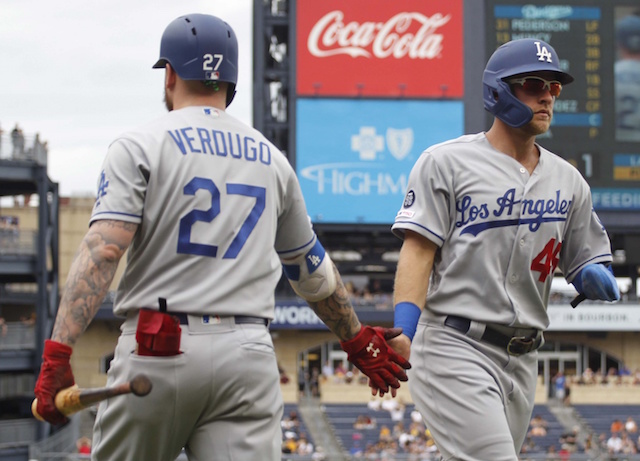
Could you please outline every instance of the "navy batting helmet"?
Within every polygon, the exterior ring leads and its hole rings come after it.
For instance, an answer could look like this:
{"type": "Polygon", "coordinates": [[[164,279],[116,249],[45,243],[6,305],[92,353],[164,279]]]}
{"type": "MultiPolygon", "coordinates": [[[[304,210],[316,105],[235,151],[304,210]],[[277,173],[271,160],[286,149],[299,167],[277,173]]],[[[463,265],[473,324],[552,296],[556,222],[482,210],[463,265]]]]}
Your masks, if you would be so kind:
{"type": "Polygon", "coordinates": [[[543,71],[549,71],[554,73],[556,79],[564,85],[572,82],[574,78],[569,74],[560,69],[558,56],[554,49],[547,43],[541,40],[529,38],[510,41],[504,44],[495,51],[490,58],[483,73],[483,97],[485,109],[508,125],[518,128],[530,122],[533,116],[531,109],[514,96],[506,79],[520,75],[543,71]]]}
{"type": "Polygon", "coordinates": [[[238,76],[238,45],[236,36],[233,30],[226,22],[212,15],[196,14],[189,14],[173,20],[166,28],[162,36],[159,59],[152,68],[164,68],[168,62],[182,80],[219,81],[229,83],[226,105],[230,104],[235,94],[235,88],[238,76]]]}
{"type": "Polygon", "coordinates": [[[630,15],[619,20],[616,26],[616,37],[620,46],[621,46],[631,52],[636,53],[640,53],[640,16],[634,15],[630,15]]]}

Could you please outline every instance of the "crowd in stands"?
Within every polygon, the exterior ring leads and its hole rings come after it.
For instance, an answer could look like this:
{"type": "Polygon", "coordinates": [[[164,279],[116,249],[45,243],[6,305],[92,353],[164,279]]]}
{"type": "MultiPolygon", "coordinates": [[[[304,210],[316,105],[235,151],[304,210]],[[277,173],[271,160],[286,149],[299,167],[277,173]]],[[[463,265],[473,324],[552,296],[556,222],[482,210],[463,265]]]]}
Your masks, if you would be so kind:
{"type": "Polygon", "coordinates": [[[322,447],[315,447],[304,430],[304,425],[299,416],[297,410],[293,409],[289,409],[283,416],[281,422],[281,426],[283,435],[282,446],[282,454],[291,454],[305,456],[310,456],[313,461],[325,461],[326,457],[323,451],[322,447]]]}
{"type": "Polygon", "coordinates": [[[611,455],[623,455],[636,454],[640,452],[640,436],[638,433],[638,426],[633,416],[629,415],[625,421],[617,418],[612,421],[610,428],[609,434],[601,433],[598,439],[599,446],[605,452],[611,455]]]}
{"type": "Polygon", "coordinates": [[[594,372],[592,368],[586,368],[582,374],[570,376],[567,381],[568,385],[603,385],[607,386],[628,385],[640,385],[640,368],[636,368],[633,372],[626,365],[619,368],[611,367],[604,373],[600,368],[594,372]]]}
{"type": "Polygon", "coordinates": [[[352,447],[347,447],[352,458],[370,461],[389,461],[397,459],[398,455],[402,455],[404,459],[412,461],[429,461],[439,459],[439,453],[429,431],[426,427],[419,412],[413,408],[409,410],[401,398],[383,400],[373,397],[367,406],[367,412],[357,416],[353,425],[356,430],[352,436],[352,447]],[[372,439],[364,435],[372,432],[378,435],[372,439]],[[404,415],[409,411],[409,420],[404,415]]]}
{"type": "Polygon", "coordinates": [[[32,139],[27,139],[22,129],[17,123],[8,136],[4,136],[5,131],[0,126],[0,158],[10,158],[16,160],[30,160],[42,165],[46,165],[48,153],[48,142],[40,139],[39,133],[35,134],[32,139]],[[8,140],[11,140],[11,146],[8,146],[8,140]]]}

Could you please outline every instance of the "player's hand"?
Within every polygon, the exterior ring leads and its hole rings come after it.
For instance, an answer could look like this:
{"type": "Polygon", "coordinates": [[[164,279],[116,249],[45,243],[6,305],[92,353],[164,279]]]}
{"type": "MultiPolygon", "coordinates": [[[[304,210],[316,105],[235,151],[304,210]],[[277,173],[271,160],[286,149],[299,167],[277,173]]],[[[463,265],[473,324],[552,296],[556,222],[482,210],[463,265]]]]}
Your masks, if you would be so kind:
{"type": "MultiPolygon", "coordinates": [[[[390,346],[402,357],[409,361],[410,356],[411,340],[409,337],[403,334],[394,334],[393,336],[389,335],[390,336],[385,335],[385,338],[390,346]]],[[[372,385],[371,379],[369,381],[369,385],[373,396],[379,395],[381,397],[385,396],[385,392],[372,385]]],[[[397,389],[391,388],[390,392],[392,397],[395,398],[397,394],[397,389]]],[[[402,331],[401,327],[400,328],[387,329],[389,332],[402,331]]]]}
{"type": "Polygon", "coordinates": [[[348,360],[364,373],[370,379],[370,386],[385,393],[400,387],[400,381],[407,381],[407,376],[404,370],[411,368],[410,363],[391,348],[387,341],[401,334],[401,329],[397,328],[387,329],[389,328],[363,326],[360,332],[353,339],[339,343],[348,355],[348,360]]]}
{"type": "Polygon", "coordinates": [[[37,411],[47,422],[57,425],[67,422],[68,418],[58,411],[54,402],[55,396],[59,390],[75,385],[74,377],[70,365],[70,357],[73,349],[67,345],[51,340],[46,340],[44,345],[43,360],[41,367],[40,374],[36,383],[34,392],[35,396],[38,400],[37,411]]]}

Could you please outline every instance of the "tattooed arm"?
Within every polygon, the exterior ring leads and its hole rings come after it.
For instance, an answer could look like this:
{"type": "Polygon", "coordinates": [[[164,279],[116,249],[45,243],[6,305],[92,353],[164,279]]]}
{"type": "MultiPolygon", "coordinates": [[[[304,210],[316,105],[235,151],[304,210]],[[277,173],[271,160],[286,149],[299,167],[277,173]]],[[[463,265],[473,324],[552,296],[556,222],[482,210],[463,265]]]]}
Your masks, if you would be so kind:
{"type": "Polygon", "coordinates": [[[51,339],[68,345],[72,347],[94,317],[102,303],[115,274],[119,261],[129,246],[138,228],[138,224],[112,220],[101,220],[93,223],[84,238],[74,258],[66,281],[54,326],[51,339]]]}
{"type": "Polygon", "coordinates": [[[337,268],[333,264],[333,269],[336,279],[336,288],[333,294],[327,298],[317,302],[307,301],[309,305],[333,333],[342,341],[353,338],[361,329],[361,324],[352,306],[349,295],[343,283],[337,268]]]}

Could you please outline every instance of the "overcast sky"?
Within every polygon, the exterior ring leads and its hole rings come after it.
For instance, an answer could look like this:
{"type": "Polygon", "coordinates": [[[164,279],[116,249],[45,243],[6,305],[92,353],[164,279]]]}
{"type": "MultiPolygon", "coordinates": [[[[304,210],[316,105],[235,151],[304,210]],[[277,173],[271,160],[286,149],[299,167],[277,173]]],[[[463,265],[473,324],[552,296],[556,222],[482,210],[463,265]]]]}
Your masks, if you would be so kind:
{"type": "Polygon", "coordinates": [[[61,196],[95,194],[97,179],[106,150],[111,141],[122,132],[167,113],[163,101],[164,71],[150,68],[158,58],[161,35],[167,25],[178,16],[191,13],[213,14],[225,20],[234,28],[239,42],[240,54],[238,92],[228,112],[247,123],[252,124],[252,0],[66,0],[62,2],[47,0],[2,0],[0,22],[0,124],[6,141],[16,122],[27,136],[38,134],[49,144],[49,177],[59,184],[61,196]]]}

